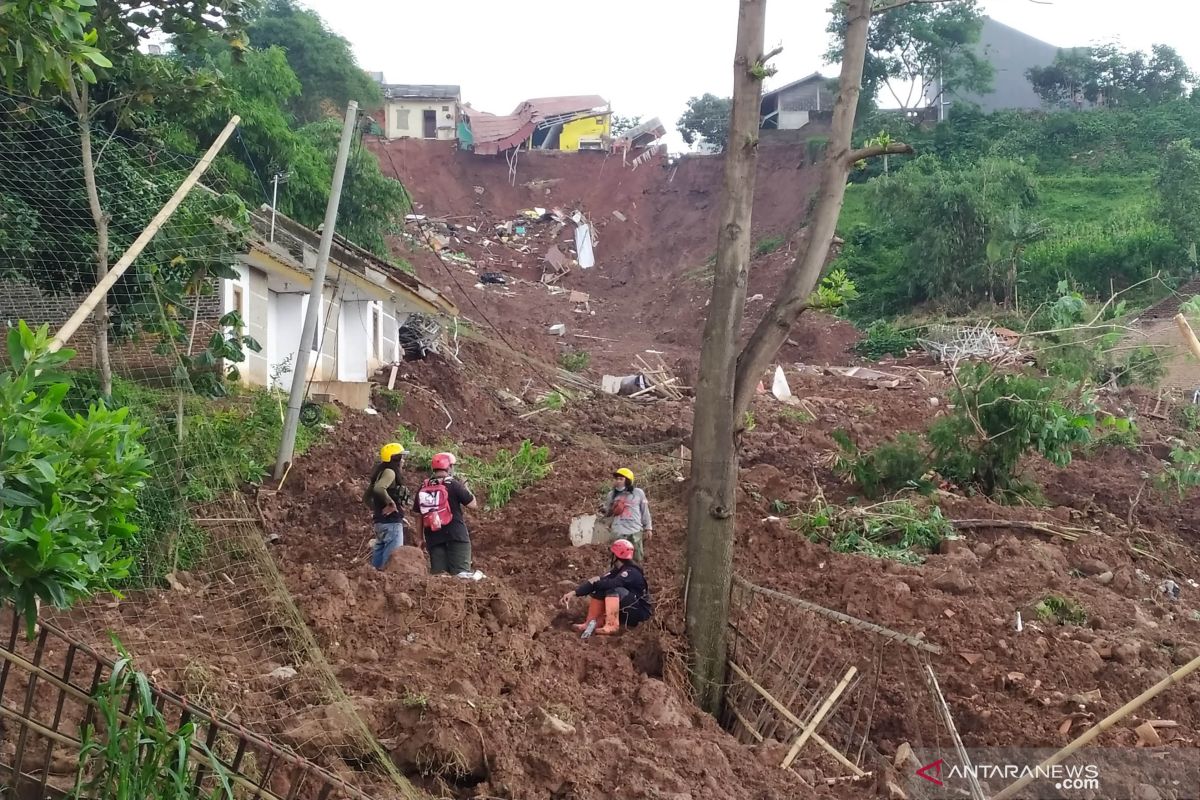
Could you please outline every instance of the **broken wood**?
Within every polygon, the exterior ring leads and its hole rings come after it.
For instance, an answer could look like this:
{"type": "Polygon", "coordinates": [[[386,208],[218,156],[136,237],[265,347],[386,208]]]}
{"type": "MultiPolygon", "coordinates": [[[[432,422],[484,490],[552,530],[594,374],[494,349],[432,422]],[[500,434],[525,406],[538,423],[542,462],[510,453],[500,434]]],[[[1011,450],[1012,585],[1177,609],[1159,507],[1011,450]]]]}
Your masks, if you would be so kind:
{"type": "Polygon", "coordinates": [[[1181,312],[1174,317],[1175,321],[1187,346],[1195,358],[1200,359],[1200,340],[1198,340],[1186,317],[1181,312]]]}
{"type": "Polygon", "coordinates": [[[572,336],[576,338],[598,341],[609,342],[615,342],[619,340],[609,338],[596,336],[577,333],[573,333],[572,336]]]}
{"type": "Polygon", "coordinates": [[[1200,655],[1192,660],[1119,708],[1073,741],[1048,758],[1023,777],[993,797],[992,800],[1007,800],[1017,795],[1040,775],[1048,774],[1048,770],[1100,736],[1104,731],[1112,727],[1168,688],[1194,672],[1200,668],[1200,655]]]}
{"type": "MultiPolygon", "coordinates": [[[[784,717],[789,722],[798,729],[802,729],[807,725],[758,683],[743,669],[734,662],[728,661],[730,668],[784,717]]],[[[811,739],[856,776],[862,777],[867,774],[817,733],[813,732],[811,739]]]]}
{"type": "Polygon", "coordinates": [[[795,760],[802,748],[814,734],[817,728],[824,720],[857,673],[857,668],[852,665],[830,694],[826,698],[806,727],[802,731],[799,735],[781,764],[781,768],[788,769],[795,760]]]}
{"type": "Polygon", "coordinates": [[[630,398],[635,398],[662,388],[674,383],[677,379],[673,378],[661,384],[653,384],[644,389],[640,390],[629,395],[630,398]]]}
{"type": "Polygon", "coordinates": [[[958,530],[968,530],[986,528],[1002,528],[1032,530],[1058,537],[1070,541],[1076,541],[1083,534],[1093,532],[1087,529],[1082,528],[1059,526],[1039,521],[972,519],[950,520],[951,525],[958,530]]]}
{"type": "Polygon", "coordinates": [[[394,390],[394,388],[398,372],[398,368],[396,364],[391,367],[387,388],[390,390],[394,390]]]}

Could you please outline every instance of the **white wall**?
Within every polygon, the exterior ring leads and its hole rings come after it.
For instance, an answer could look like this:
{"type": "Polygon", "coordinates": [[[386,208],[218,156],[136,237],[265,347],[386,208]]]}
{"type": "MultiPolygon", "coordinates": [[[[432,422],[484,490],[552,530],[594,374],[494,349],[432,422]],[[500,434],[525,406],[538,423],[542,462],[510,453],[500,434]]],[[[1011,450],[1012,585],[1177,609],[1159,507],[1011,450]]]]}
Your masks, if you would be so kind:
{"type": "Polygon", "coordinates": [[[375,304],[371,301],[343,301],[339,325],[337,379],[341,381],[365,381],[368,377],[368,360],[372,351],[372,314],[375,304]]]}
{"type": "Polygon", "coordinates": [[[448,99],[388,99],[385,104],[385,134],[388,139],[405,138],[425,138],[423,117],[425,111],[434,111],[437,129],[435,138],[442,140],[453,140],[457,138],[458,104],[456,100],[448,99]]]}
{"type": "Polygon", "coordinates": [[[282,363],[288,361],[289,371],[278,376],[276,386],[289,392],[295,370],[296,348],[301,335],[305,310],[307,306],[307,294],[295,292],[287,293],[268,291],[268,341],[265,348],[268,352],[268,374],[273,374],[282,363]]]}

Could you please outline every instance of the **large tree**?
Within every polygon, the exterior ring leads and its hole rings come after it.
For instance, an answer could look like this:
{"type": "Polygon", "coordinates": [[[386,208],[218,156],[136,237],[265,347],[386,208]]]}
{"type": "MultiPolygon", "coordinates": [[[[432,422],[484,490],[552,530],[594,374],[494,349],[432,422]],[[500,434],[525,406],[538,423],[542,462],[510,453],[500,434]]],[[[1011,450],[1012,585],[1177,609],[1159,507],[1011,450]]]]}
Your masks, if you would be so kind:
{"type": "MultiPolygon", "coordinates": [[[[935,103],[948,93],[963,92],[982,93],[991,87],[993,71],[990,63],[977,47],[983,22],[977,0],[958,0],[952,4],[928,3],[899,4],[889,13],[871,19],[862,82],[862,92],[868,99],[893,103],[906,109],[935,103]]],[[[840,62],[843,56],[846,7],[835,2],[828,30],[834,36],[826,58],[832,63],[840,62]]]]}
{"type": "Polygon", "coordinates": [[[248,33],[251,44],[261,49],[279,46],[286,54],[287,61],[300,83],[300,91],[290,98],[289,107],[300,122],[312,122],[341,112],[350,100],[356,100],[365,111],[377,108],[382,102],[381,89],[357,63],[348,40],[330,30],[318,13],[297,5],[293,0],[269,0],[249,24],[248,33]]]}
{"type": "Polygon", "coordinates": [[[1052,64],[1027,70],[1026,75],[1036,93],[1049,105],[1068,108],[1079,108],[1087,104],[1106,107],[1142,107],[1184,98],[1196,81],[1195,75],[1180,55],[1171,46],[1154,45],[1149,53],[1126,50],[1113,42],[1094,46],[1059,50],[1052,64]]]}
{"type": "Polygon", "coordinates": [[[732,103],[731,98],[717,97],[709,92],[701,96],[690,98],[684,113],[677,122],[677,129],[686,143],[690,145],[703,145],[714,148],[723,146],[728,136],[732,103]]]}
{"type": "Polygon", "coordinates": [[[757,142],[760,80],[765,74],[761,27],[765,0],[741,0],[733,107],[718,253],[697,386],[688,523],[687,622],[692,654],[692,683],[702,707],[714,713],[721,708],[727,671],[726,644],[736,504],[739,424],[757,383],[807,304],[824,268],[845,195],[848,175],[861,160],[884,154],[912,152],[904,143],[887,141],[853,149],[851,143],[872,14],[905,7],[912,0],[837,0],[838,13],[844,21],[841,77],[813,211],[794,260],[775,299],[740,354],[733,358],[745,300],[747,253],[753,182],[742,170],[753,168],[757,142]]]}

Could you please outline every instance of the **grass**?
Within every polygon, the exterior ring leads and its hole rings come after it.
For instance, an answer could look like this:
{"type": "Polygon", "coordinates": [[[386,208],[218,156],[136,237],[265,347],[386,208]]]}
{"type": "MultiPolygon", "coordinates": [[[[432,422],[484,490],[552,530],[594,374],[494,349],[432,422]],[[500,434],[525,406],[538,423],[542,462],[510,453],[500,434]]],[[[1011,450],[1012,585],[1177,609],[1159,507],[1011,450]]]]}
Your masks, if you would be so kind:
{"type": "Polygon", "coordinates": [[[754,247],[754,254],[757,256],[764,256],[777,251],[784,246],[786,242],[786,238],[782,236],[770,236],[762,239],[757,242],[754,247]]]}
{"type": "Polygon", "coordinates": [[[559,355],[559,363],[562,368],[573,373],[578,373],[584,371],[590,365],[590,353],[585,350],[573,350],[559,355]]]}
{"type": "Polygon", "coordinates": [[[381,410],[392,413],[396,413],[402,410],[405,400],[404,394],[399,391],[380,386],[375,388],[375,401],[381,410]]]}
{"type": "Polygon", "coordinates": [[[107,682],[99,688],[95,697],[97,722],[84,727],[81,737],[82,744],[74,786],[68,797],[74,800],[85,798],[104,798],[108,800],[136,800],[151,797],[161,800],[221,800],[235,796],[229,771],[197,735],[196,723],[190,721],[175,729],[170,728],[157,707],[146,675],[135,670],[128,655],[122,649],[122,657],[117,661],[107,682]],[[189,757],[193,748],[204,756],[204,767],[211,777],[200,787],[196,786],[196,770],[189,757]]]}
{"type": "Polygon", "coordinates": [[[803,409],[789,408],[779,411],[779,416],[782,420],[799,424],[807,424],[813,422],[816,418],[809,412],[803,409]]]}
{"type": "Polygon", "coordinates": [[[845,509],[827,504],[819,505],[810,513],[797,516],[795,526],[806,533],[811,541],[826,541],[834,552],[853,553],[915,565],[923,563],[926,554],[935,552],[944,540],[956,537],[953,528],[936,506],[921,509],[907,501],[891,501],[866,508],[845,509]]]}
{"type": "Polygon", "coordinates": [[[743,420],[743,428],[748,432],[755,430],[757,426],[757,422],[755,416],[752,411],[746,411],[743,420]]]}
{"type": "MultiPolygon", "coordinates": [[[[473,491],[483,495],[486,510],[496,510],[507,504],[519,491],[533,485],[550,474],[552,468],[547,447],[533,445],[530,440],[524,440],[516,451],[500,450],[489,460],[459,453],[455,473],[463,479],[473,491]]],[[[433,454],[455,449],[448,443],[436,448],[418,442],[414,432],[402,428],[397,431],[397,439],[405,446],[408,463],[419,470],[429,471],[433,454]]]]}
{"type": "Polygon", "coordinates": [[[1087,613],[1076,601],[1056,595],[1048,595],[1035,606],[1035,610],[1039,618],[1045,621],[1052,621],[1058,624],[1080,626],[1085,624],[1087,620],[1087,613]]]}

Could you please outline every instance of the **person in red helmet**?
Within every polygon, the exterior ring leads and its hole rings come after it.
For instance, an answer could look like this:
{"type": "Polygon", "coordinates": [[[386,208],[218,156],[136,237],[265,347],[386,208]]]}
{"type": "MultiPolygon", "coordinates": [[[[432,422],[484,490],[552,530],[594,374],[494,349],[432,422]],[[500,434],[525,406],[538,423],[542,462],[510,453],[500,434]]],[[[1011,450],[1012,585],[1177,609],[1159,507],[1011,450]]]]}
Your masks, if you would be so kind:
{"type": "Polygon", "coordinates": [[[423,482],[414,501],[414,509],[418,514],[417,541],[428,553],[431,575],[444,574],[466,576],[471,574],[471,543],[463,512],[464,508],[476,508],[478,503],[466,485],[452,474],[455,458],[451,453],[437,453],[431,461],[432,475],[423,482]]]}
{"type": "Polygon", "coordinates": [[[607,635],[617,633],[621,624],[632,628],[649,619],[653,612],[653,605],[648,585],[641,567],[634,560],[634,544],[626,539],[618,539],[609,546],[614,558],[612,569],[605,575],[591,578],[562,596],[561,602],[564,607],[568,607],[573,597],[590,597],[587,618],[581,623],[573,626],[576,631],[584,631],[593,620],[604,623],[596,632],[607,635]]]}

